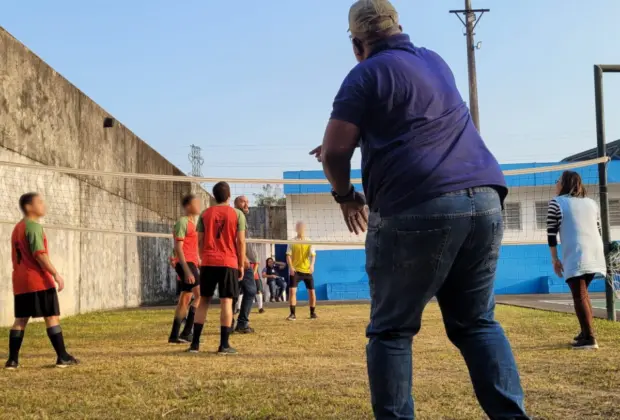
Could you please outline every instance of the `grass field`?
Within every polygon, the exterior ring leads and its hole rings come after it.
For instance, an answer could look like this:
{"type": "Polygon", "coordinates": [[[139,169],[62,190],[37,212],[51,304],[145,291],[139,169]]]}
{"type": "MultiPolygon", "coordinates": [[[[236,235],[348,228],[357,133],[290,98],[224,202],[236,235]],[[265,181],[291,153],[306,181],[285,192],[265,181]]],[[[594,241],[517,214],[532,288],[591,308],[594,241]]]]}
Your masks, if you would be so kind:
{"type": "MultiPolygon", "coordinates": [[[[170,309],[138,310],[84,315],[64,319],[63,324],[69,350],[84,363],[80,367],[64,370],[52,368],[55,359],[42,324],[32,324],[27,331],[21,357],[22,369],[15,371],[0,371],[0,419],[371,419],[365,365],[364,330],[368,315],[368,305],[319,307],[319,321],[306,320],[306,308],[299,308],[297,323],[286,322],[287,308],[268,308],[264,315],[252,314],[256,335],[232,335],[231,342],[241,354],[224,357],[214,354],[219,338],[217,311],[212,311],[203,338],[203,354],[193,355],[184,353],[185,348],[166,344],[172,313],[170,309]]],[[[574,352],[566,346],[577,330],[576,320],[569,315],[500,306],[497,312],[513,344],[521,371],[530,413],[538,419],[620,419],[620,325],[600,321],[596,323],[601,349],[597,352],[574,352]]],[[[431,304],[426,312],[422,331],[415,341],[415,390],[417,419],[479,419],[484,417],[477,404],[461,357],[445,337],[438,308],[431,304]]],[[[0,354],[6,358],[8,329],[1,329],[0,354]]]]}

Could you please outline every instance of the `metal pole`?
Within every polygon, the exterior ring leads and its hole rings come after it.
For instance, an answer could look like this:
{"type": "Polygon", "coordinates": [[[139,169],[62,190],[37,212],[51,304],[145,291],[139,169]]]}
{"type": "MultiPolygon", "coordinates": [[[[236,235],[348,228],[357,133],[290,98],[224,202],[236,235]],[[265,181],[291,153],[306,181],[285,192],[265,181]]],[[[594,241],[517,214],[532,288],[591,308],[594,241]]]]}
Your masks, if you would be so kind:
{"type": "Polygon", "coordinates": [[[477,129],[480,131],[479,112],[478,102],[477,81],[474,39],[474,27],[476,23],[476,16],[471,7],[471,0],[465,0],[465,6],[466,14],[465,18],[466,26],[466,40],[468,68],[469,88],[469,96],[470,110],[473,122],[477,129]]]}
{"type": "MultiPolygon", "coordinates": [[[[601,223],[602,237],[607,266],[607,273],[605,285],[607,318],[612,321],[616,321],[615,300],[615,296],[613,286],[613,276],[609,268],[609,252],[611,240],[607,180],[607,163],[599,163],[598,167],[599,179],[599,190],[601,217],[601,223]]],[[[599,66],[595,64],[594,69],[595,99],[596,125],[597,135],[597,151],[598,157],[602,157],[606,156],[606,146],[604,120],[603,85],[603,69],[599,66]]]]}

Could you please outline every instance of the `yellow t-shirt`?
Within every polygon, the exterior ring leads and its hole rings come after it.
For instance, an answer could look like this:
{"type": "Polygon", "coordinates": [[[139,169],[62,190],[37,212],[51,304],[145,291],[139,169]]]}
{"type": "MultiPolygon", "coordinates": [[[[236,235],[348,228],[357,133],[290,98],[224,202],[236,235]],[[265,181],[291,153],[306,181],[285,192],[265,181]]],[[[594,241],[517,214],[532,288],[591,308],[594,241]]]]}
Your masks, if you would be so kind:
{"type": "MultiPolygon", "coordinates": [[[[289,244],[287,248],[286,255],[291,257],[292,266],[295,271],[300,273],[309,274],[311,273],[310,266],[310,257],[317,256],[313,245],[307,244],[289,244]]],[[[309,240],[306,237],[305,240],[309,240]]]]}

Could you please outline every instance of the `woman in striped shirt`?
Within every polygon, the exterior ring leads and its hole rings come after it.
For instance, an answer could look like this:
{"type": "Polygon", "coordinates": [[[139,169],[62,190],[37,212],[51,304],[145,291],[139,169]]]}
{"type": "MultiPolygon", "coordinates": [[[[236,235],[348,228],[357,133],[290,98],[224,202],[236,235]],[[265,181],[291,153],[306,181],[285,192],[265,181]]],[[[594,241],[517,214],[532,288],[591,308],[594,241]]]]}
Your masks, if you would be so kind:
{"type": "Polygon", "coordinates": [[[573,349],[597,349],[598,345],[594,335],[592,308],[588,292],[588,287],[595,275],[599,274],[606,276],[606,267],[602,241],[600,233],[600,223],[598,207],[595,201],[586,197],[586,190],[578,173],[571,171],[565,171],[557,182],[556,189],[557,197],[551,200],[549,204],[547,222],[548,243],[550,248],[554,270],[559,277],[564,277],[571,291],[577,317],[581,327],[581,333],[574,339],[573,349]],[[557,243],[557,237],[559,233],[562,246],[562,259],[558,258],[557,243]]]}

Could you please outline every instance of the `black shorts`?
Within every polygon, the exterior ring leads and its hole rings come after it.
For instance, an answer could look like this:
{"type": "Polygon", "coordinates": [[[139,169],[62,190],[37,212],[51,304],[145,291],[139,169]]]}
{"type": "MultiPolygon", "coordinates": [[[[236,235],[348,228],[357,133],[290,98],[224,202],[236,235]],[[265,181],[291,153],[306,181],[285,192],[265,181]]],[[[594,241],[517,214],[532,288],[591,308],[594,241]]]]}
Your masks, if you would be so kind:
{"type": "Polygon", "coordinates": [[[191,292],[193,288],[200,285],[200,275],[198,269],[194,263],[188,262],[188,266],[193,275],[195,280],[194,284],[187,283],[185,277],[185,273],[182,267],[181,263],[176,263],[175,270],[178,276],[177,285],[177,292],[191,292]]]}
{"type": "Polygon", "coordinates": [[[200,270],[200,288],[201,296],[208,297],[214,297],[215,288],[218,287],[218,293],[220,298],[237,298],[239,295],[239,270],[228,267],[222,267],[202,266],[200,270]]]}
{"type": "Polygon", "coordinates": [[[295,272],[295,274],[291,280],[290,288],[297,288],[299,282],[303,281],[305,284],[307,290],[313,290],[314,288],[314,282],[313,275],[308,273],[305,273],[295,272]]]}
{"type": "Polygon", "coordinates": [[[16,295],[14,297],[14,314],[16,318],[37,318],[44,317],[59,316],[60,312],[57,292],[56,288],[51,288],[46,290],[16,295]]]}
{"type": "Polygon", "coordinates": [[[589,273],[576,277],[568,278],[565,282],[571,284],[569,283],[576,281],[580,281],[582,278],[585,282],[586,288],[588,288],[594,277],[594,273],[589,273]]]}

